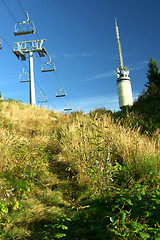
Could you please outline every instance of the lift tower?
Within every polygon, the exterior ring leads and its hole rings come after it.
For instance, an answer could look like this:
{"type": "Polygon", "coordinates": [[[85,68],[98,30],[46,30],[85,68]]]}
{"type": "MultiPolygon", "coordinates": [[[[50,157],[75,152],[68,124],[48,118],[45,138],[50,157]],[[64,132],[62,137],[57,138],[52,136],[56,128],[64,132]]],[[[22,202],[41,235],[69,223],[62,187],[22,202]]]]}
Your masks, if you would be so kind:
{"type": "Polygon", "coordinates": [[[132,95],[131,82],[129,76],[129,70],[127,70],[128,68],[123,66],[123,62],[121,46],[119,38],[119,32],[116,19],[115,20],[116,33],[117,39],[117,44],[118,48],[119,60],[120,67],[116,69],[117,71],[117,88],[118,92],[119,106],[121,109],[127,106],[132,106],[133,104],[133,99],[132,95]]]}
{"type": "Polygon", "coordinates": [[[41,39],[43,40],[35,40],[19,42],[15,42],[14,45],[14,49],[12,50],[15,55],[16,55],[19,60],[20,57],[22,61],[26,60],[26,54],[28,54],[29,58],[29,73],[30,91],[30,104],[34,106],[36,105],[35,90],[34,78],[33,61],[33,55],[36,51],[38,53],[40,57],[45,57],[45,53],[47,56],[47,53],[44,47],[43,46],[43,42],[47,40],[45,39],[41,39]]]}

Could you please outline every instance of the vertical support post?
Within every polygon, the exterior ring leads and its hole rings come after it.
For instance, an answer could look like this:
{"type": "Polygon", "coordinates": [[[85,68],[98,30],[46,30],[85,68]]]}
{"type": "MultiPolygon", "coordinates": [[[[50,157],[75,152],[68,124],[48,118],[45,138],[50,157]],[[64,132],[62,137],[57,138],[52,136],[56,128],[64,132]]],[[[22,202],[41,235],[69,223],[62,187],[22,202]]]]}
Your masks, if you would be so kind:
{"type": "Polygon", "coordinates": [[[35,90],[34,76],[33,65],[33,52],[31,51],[29,51],[29,68],[30,84],[30,103],[32,106],[36,106],[35,90]]]}

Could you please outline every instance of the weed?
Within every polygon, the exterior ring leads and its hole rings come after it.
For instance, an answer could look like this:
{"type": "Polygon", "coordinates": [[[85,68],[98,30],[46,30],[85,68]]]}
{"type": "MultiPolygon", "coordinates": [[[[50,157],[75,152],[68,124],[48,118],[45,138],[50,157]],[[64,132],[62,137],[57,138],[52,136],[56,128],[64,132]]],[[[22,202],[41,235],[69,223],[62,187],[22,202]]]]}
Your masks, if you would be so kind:
{"type": "Polygon", "coordinates": [[[0,236],[1,240],[18,239],[58,239],[62,238],[71,240],[76,239],[90,240],[121,239],[158,239],[160,235],[159,219],[160,205],[159,173],[160,169],[160,134],[158,129],[152,134],[143,134],[138,124],[133,123],[134,118],[129,112],[122,120],[113,118],[113,114],[104,109],[98,110],[86,115],[81,112],[66,115],[26,105],[19,102],[0,100],[0,107],[0,207],[0,236]]]}
{"type": "Polygon", "coordinates": [[[69,221],[70,221],[72,220],[65,215],[61,215],[61,216],[55,219],[53,223],[47,224],[43,227],[45,227],[45,231],[42,232],[42,239],[45,240],[45,239],[47,240],[51,240],[60,239],[66,236],[65,232],[66,232],[67,229],[68,231],[68,227],[66,226],[66,222],[69,221]]]}

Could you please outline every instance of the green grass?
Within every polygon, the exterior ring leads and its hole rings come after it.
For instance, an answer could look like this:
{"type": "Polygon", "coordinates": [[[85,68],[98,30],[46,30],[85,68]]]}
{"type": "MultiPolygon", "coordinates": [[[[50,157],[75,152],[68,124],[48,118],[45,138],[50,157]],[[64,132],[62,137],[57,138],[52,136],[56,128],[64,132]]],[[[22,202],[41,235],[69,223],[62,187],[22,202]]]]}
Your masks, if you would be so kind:
{"type": "Polygon", "coordinates": [[[142,133],[138,125],[133,126],[132,118],[128,117],[124,120],[114,119],[109,111],[96,111],[86,115],[81,112],[75,112],[70,115],[66,115],[12,101],[0,101],[0,108],[0,184],[0,239],[4,240],[17,239],[50,239],[82,240],[127,239],[160,239],[160,227],[159,223],[160,201],[159,177],[160,169],[160,137],[158,129],[151,135],[142,133]]]}

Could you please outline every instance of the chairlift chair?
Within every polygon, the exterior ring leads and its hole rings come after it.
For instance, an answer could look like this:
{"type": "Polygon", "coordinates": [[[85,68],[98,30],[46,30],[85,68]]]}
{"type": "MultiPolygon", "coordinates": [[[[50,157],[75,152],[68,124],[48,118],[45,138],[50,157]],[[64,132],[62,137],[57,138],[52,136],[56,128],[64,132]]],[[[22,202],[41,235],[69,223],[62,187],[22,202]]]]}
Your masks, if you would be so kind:
{"type": "Polygon", "coordinates": [[[38,98],[38,102],[40,103],[44,103],[48,101],[48,99],[46,95],[42,94],[42,91],[40,91],[40,96],[38,98]]]}
{"type": "Polygon", "coordinates": [[[56,92],[56,97],[65,97],[66,95],[66,93],[64,89],[63,88],[59,90],[56,92]]]}
{"type": "Polygon", "coordinates": [[[23,69],[23,73],[20,74],[19,79],[19,80],[21,83],[30,82],[29,75],[27,71],[25,70],[26,68],[24,65],[23,69]]]}
{"type": "Polygon", "coordinates": [[[15,24],[15,29],[14,34],[15,36],[20,35],[30,34],[34,34],[36,30],[35,31],[35,26],[33,22],[29,20],[29,16],[28,12],[25,11],[26,17],[27,15],[27,20],[25,21],[19,22],[15,24]]]}
{"type": "Polygon", "coordinates": [[[42,72],[46,72],[55,71],[55,65],[51,60],[51,58],[48,54],[49,60],[49,62],[42,64],[41,70],[42,72]]]}
{"type": "Polygon", "coordinates": [[[71,104],[66,104],[64,108],[64,111],[67,112],[71,111],[72,109],[70,105],[71,104]]]}

